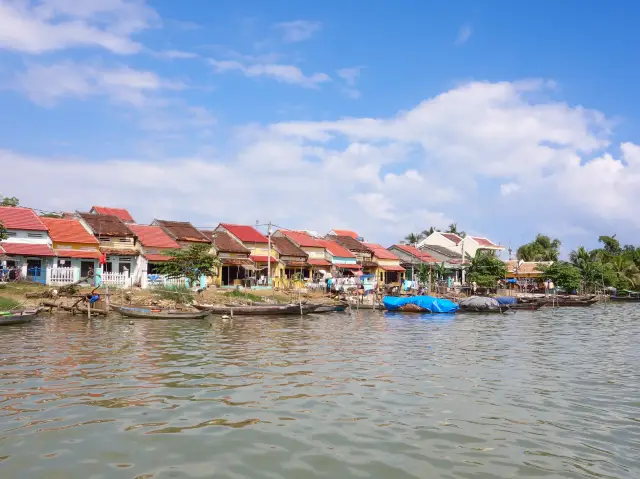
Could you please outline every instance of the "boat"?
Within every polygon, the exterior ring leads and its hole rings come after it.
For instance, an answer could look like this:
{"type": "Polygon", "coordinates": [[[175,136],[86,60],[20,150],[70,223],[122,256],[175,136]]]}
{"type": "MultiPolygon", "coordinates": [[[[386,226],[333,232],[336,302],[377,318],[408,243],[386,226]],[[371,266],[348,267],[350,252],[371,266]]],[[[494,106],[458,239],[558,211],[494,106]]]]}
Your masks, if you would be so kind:
{"type": "Polygon", "coordinates": [[[598,299],[579,300],[561,299],[557,299],[549,298],[541,301],[543,306],[560,307],[589,307],[598,302],[598,299]]]}
{"type": "Polygon", "coordinates": [[[4,311],[0,312],[0,326],[7,325],[11,325],[28,323],[32,321],[37,315],[41,311],[41,307],[36,309],[32,309],[12,311],[4,311]]]}
{"type": "Polygon", "coordinates": [[[388,311],[407,312],[430,313],[454,313],[458,310],[459,306],[455,303],[449,300],[430,296],[421,296],[403,297],[385,296],[383,299],[383,306],[388,311]]]}
{"type": "Polygon", "coordinates": [[[349,305],[316,305],[316,309],[311,312],[316,313],[338,312],[344,312],[348,306],[349,305]]]}
{"type": "Polygon", "coordinates": [[[222,305],[196,304],[193,306],[198,310],[216,314],[251,316],[276,315],[297,315],[313,313],[319,308],[326,305],[291,304],[249,305],[236,305],[238,306],[222,305]]]}
{"type": "Polygon", "coordinates": [[[508,309],[514,311],[523,310],[527,310],[534,311],[539,309],[543,307],[544,305],[543,303],[537,302],[531,302],[527,303],[519,303],[511,305],[508,306],[508,309]]]}
{"type": "Polygon", "coordinates": [[[626,290],[621,290],[619,293],[627,293],[618,297],[618,295],[618,291],[615,296],[611,296],[609,300],[616,302],[640,302],[640,293],[632,291],[626,290]]]}
{"type": "Polygon", "coordinates": [[[156,309],[140,307],[115,306],[111,304],[111,308],[115,311],[126,317],[144,319],[202,319],[209,315],[210,311],[193,312],[162,309],[156,309]]]}

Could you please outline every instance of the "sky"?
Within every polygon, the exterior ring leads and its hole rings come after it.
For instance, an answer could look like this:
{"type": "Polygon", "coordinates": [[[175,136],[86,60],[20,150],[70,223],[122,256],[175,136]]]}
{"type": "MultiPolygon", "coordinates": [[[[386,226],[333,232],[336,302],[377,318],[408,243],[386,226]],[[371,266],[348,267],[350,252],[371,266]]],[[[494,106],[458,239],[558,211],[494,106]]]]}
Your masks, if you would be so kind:
{"type": "Polygon", "coordinates": [[[444,228],[455,221],[460,229],[515,249],[540,232],[563,240],[564,254],[579,245],[595,248],[598,236],[615,234],[624,243],[638,243],[640,188],[640,65],[636,58],[640,45],[640,4],[633,2],[491,2],[339,1],[309,2],[126,0],[0,0],[0,194],[19,197],[23,205],[49,211],[87,211],[93,204],[128,208],[140,224],[157,219],[184,220],[202,227],[214,227],[220,222],[274,224],[291,229],[353,229],[369,240],[389,245],[432,226],[444,228]]]}

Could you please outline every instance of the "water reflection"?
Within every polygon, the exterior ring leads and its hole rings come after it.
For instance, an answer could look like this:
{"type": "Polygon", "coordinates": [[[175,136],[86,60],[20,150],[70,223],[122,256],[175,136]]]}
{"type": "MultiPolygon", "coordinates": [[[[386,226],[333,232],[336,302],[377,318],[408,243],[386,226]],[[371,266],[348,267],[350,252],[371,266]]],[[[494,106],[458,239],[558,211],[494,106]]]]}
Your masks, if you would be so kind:
{"type": "Polygon", "coordinates": [[[637,459],[640,448],[639,356],[640,314],[633,304],[602,307],[551,310],[492,316],[408,315],[370,311],[302,318],[266,318],[180,322],[138,321],[131,325],[119,318],[87,319],[63,317],[42,318],[30,325],[0,328],[3,350],[0,366],[0,466],[4,477],[146,477],[270,477],[524,477],[640,477],[637,459]]]}

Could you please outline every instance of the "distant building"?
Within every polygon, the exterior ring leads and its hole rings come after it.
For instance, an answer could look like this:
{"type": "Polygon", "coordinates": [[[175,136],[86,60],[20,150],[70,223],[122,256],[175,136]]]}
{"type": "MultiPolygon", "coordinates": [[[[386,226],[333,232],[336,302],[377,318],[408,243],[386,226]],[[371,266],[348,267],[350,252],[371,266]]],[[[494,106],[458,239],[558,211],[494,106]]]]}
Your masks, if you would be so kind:
{"type": "Polygon", "coordinates": [[[118,217],[122,221],[126,223],[135,223],[135,222],[131,214],[126,209],[122,208],[116,208],[100,206],[93,206],[89,212],[95,214],[112,215],[118,217]]]}

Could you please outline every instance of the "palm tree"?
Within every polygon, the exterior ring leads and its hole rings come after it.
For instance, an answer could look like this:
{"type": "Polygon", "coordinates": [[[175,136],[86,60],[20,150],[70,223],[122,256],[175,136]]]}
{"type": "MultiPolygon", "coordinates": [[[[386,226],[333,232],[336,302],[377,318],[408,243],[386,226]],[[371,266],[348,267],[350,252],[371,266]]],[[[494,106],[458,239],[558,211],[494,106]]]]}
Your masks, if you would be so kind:
{"type": "Polygon", "coordinates": [[[583,246],[579,246],[577,250],[572,251],[569,256],[571,263],[575,266],[581,269],[588,263],[592,262],[592,258],[589,252],[583,246]]]}
{"type": "Polygon", "coordinates": [[[411,233],[405,237],[403,241],[405,244],[414,245],[418,243],[422,238],[420,234],[411,233]]]}
{"type": "Polygon", "coordinates": [[[419,234],[424,238],[425,238],[429,236],[435,232],[439,230],[433,226],[430,226],[429,229],[425,230],[424,230],[419,234]]]}
{"type": "Polygon", "coordinates": [[[618,287],[633,287],[640,284],[640,270],[631,259],[624,256],[614,256],[609,263],[616,277],[618,287]]]}
{"type": "Polygon", "coordinates": [[[457,223],[454,223],[450,224],[446,233],[450,233],[455,234],[463,238],[467,235],[466,234],[464,231],[459,231],[457,228],[457,223]]]}
{"type": "Polygon", "coordinates": [[[559,250],[561,245],[561,241],[557,239],[551,239],[549,236],[538,234],[535,239],[531,242],[521,246],[518,249],[517,254],[518,258],[527,261],[557,261],[559,256],[559,250]]]}

